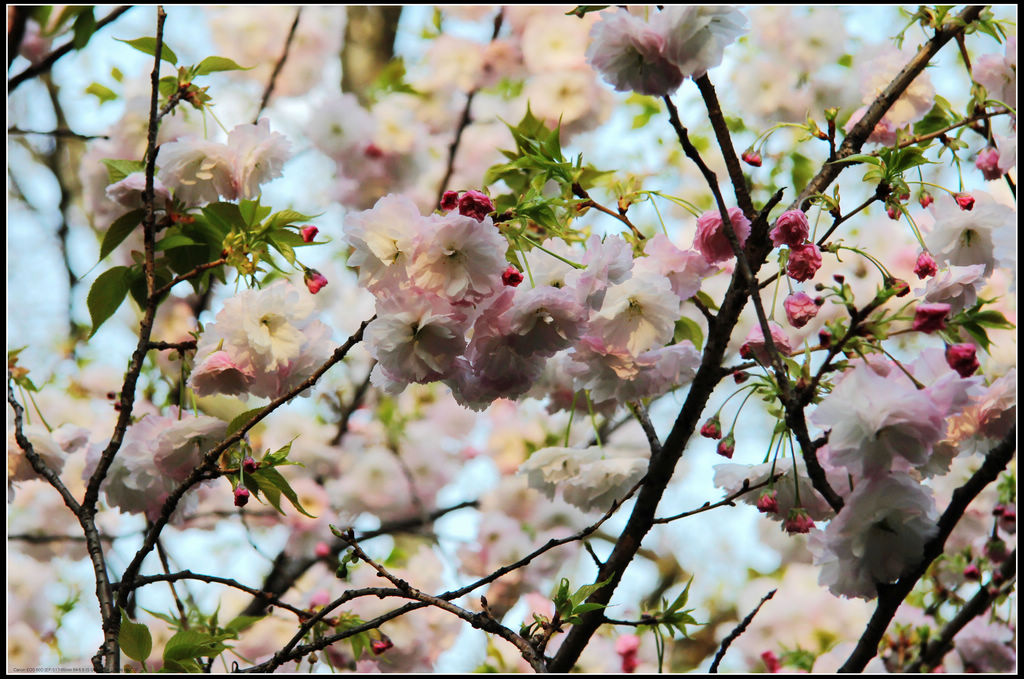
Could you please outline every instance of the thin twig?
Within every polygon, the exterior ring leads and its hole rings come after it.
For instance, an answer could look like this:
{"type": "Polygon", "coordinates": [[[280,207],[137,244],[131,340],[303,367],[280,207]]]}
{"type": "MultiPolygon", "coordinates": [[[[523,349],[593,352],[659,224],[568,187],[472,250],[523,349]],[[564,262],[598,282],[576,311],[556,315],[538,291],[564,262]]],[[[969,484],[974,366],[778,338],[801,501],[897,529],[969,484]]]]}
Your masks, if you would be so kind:
{"type": "Polygon", "coordinates": [[[59,138],[65,138],[86,141],[100,139],[107,140],[111,138],[107,135],[83,135],[67,129],[58,129],[47,131],[24,130],[16,126],[7,129],[8,135],[38,135],[59,138]]]}
{"type": "Polygon", "coordinates": [[[763,597],[759,603],[740,623],[722,642],[720,648],[715,657],[709,669],[709,673],[717,673],[719,664],[731,643],[743,633],[753,620],[754,617],[763,605],[774,596],[777,590],[773,589],[763,597]]]}
{"type": "Polygon", "coordinates": [[[283,51],[275,66],[269,81],[263,93],[259,107],[253,123],[258,123],[260,116],[266,107],[275,87],[277,79],[282,70],[288,56],[291,45],[297,29],[302,11],[302,7],[297,7],[295,17],[288,33],[283,51]]]}
{"type": "MultiPolygon", "coordinates": [[[[49,54],[38,63],[27,68],[17,75],[8,80],[8,94],[25,81],[49,71],[58,60],[75,49],[73,41],[69,41],[49,54]]],[[[120,6],[105,17],[97,22],[94,33],[115,20],[129,10],[133,6],[120,6]]]]}

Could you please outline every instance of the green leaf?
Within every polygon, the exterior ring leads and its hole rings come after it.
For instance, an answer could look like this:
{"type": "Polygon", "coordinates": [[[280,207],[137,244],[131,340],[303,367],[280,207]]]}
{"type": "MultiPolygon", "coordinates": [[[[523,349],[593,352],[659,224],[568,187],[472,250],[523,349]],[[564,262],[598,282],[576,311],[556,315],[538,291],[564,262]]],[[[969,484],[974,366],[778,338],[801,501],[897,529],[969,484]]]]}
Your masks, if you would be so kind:
{"type": "Polygon", "coordinates": [[[197,76],[201,76],[216,72],[238,70],[250,70],[254,67],[244,67],[239,65],[229,58],[217,56],[211,56],[202,60],[199,64],[194,67],[193,73],[197,76]]]}
{"type": "Polygon", "coordinates": [[[702,330],[698,323],[684,316],[676,321],[673,342],[678,343],[684,340],[690,340],[698,351],[702,351],[703,335],[702,330]]]}
{"type": "Polygon", "coordinates": [[[146,169],[144,161],[131,160],[125,159],[101,159],[108,171],[108,184],[112,184],[121,181],[129,175],[138,172],[142,172],[146,169]]]}
{"type": "Polygon", "coordinates": [[[290,209],[286,209],[273,214],[264,226],[264,230],[272,230],[298,222],[307,222],[321,215],[307,215],[290,209]]]}
{"type": "Polygon", "coordinates": [[[877,166],[881,166],[882,161],[877,157],[865,154],[854,154],[837,161],[832,161],[832,163],[838,163],[857,162],[866,163],[877,166]]]}
{"type": "Polygon", "coordinates": [[[285,242],[274,239],[268,238],[268,242],[277,250],[278,250],[291,265],[295,266],[295,256],[293,248],[285,242]]]}
{"type": "Polygon", "coordinates": [[[202,667],[195,659],[187,659],[182,661],[174,660],[165,660],[162,671],[183,674],[198,674],[204,672],[202,667]]]}
{"type": "Polygon", "coordinates": [[[105,103],[109,101],[115,100],[119,97],[114,91],[107,87],[94,81],[85,89],[85,93],[95,95],[100,101],[100,103],[105,103]]]}
{"type": "Polygon", "coordinates": [[[270,467],[282,465],[287,463],[287,457],[290,452],[292,441],[272,453],[267,452],[262,461],[263,464],[270,467]]]}
{"type": "Polygon", "coordinates": [[[234,229],[243,229],[246,225],[241,212],[239,206],[233,203],[219,202],[215,203],[211,203],[202,208],[202,213],[206,217],[208,222],[220,231],[225,236],[234,229]]]}
{"type": "Polygon", "coordinates": [[[140,224],[145,212],[141,208],[125,214],[113,222],[104,235],[101,246],[99,259],[102,261],[105,257],[115,250],[134,229],[140,224]]]}
{"type": "Polygon", "coordinates": [[[86,45],[96,29],[97,25],[92,7],[88,7],[78,15],[73,26],[74,35],[72,41],[74,48],[80,50],[86,45]]]}
{"type": "MultiPolygon", "coordinates": [[[[156,46],[156,39],[153,37],[143,37],[131,40],[114,39],[123,42],[140,51],[151,56],[155,56],[156,46]]],[[[161,50],[161,60],[166,61],[173,65],[177,65],[177,56],[168,45],[164,43],[161,50]]]]}
{"type": "MultiPolygon", "coordinates": [[[[295,508],[301,513],[311,518],[317,518],[309,513],[302,507],[296,494],[287,481],[276,469],[270,468],[262,468],[255,473],[260,474],[285,496],[295,508]]],[[[262,482],[259,487],[263,488],[262,482]]]]}
{"type": "Polygon", "coordinates": [[[576,606],[587,599],[592,594],[599,589],[607,585],[612,580],[611,575],[609,578],[601,582],[589,585],[585,585],[581,587],[569,598],[573,605],[576,606]]]}
{"type": "Polygon", "coordinates": [[[266,616],[251,616],[241,615],[228,622],[224,629],[236,633],[244,631],[266,616]]]}
{"type": "Polygon", "coordinates": [[[1000,329],[1012,329],[1016,327],[1014,324],[1007,320],[1003,314],[995,310],[991,310],[981,311],[971,316],[971,319],[978,324],[985,327],[1000,329]]]}
{"type": "Polygon", "coordinates": [[[147,626],[141,623],[132,622],[122,607],[121,612],[121,622],[118,642],[122,650],[129,658],[144,663],[152,651],[152,638],[147,626]]]}
{"type": "Polygon", "coordinates": [[[610,5],[603,5],[599,6],[577,6],[572,10],[566,12],[566,16],[576,16],[581,18],[587,14],[607,8],[610,5]]]}
{"type": "Polygon", "coordinates": [[[169,639],[166,644],[163,655],[164,661],[185,661],[191,659],[203,657],[213,657],[219,654],[228,647],[221,642],[231,635],[213,635],[193,629],[182,629],[169,639]]]}
{"type": "Polygon", "coordinates": [[[177,91],[179,86],[179,82],[177,76],[165,76],[158,81],[158,89],[160,94],[165,97],[169,97],[177,91]]]}
{"type": "Polygon", "coordinates": [[[242,413],[235,417],[229,424],[225,436],[229,437],[237,432],[257,414],[261,412],[266,408],[263,407],[258,407],[242,413]]]}
{"type": "Polygon", "coordinates": [[[92,324],[92,330],[89,336],[90,339],[105,321],[117,311],[128,292],[129,282],[128,276],[129,268],[121,265],[110,269],[99,276],[91,287],[87,297],[87,306],[89,310],[92,324]]]}

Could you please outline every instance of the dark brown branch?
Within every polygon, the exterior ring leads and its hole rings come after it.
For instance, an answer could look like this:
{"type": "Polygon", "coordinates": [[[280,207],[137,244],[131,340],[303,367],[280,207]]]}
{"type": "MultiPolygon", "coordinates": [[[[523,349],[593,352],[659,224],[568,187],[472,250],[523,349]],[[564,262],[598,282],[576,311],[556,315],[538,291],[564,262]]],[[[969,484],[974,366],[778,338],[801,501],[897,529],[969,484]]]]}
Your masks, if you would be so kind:
{"type": "Polygon", "coordinates": [[[714,87],[706,74],[695,80],[703,99],[730,178],[738,205],[748,219],[753,218],[755,212],[741,167],[739,158],[736,154],[726,122],[714,87]]]}
{"type": "Polygon", "coordinates": [[[1013,427],[1003,440],[988,453],[982,466],[959,488],[954,492],[950,503],[938,521],[938,533],[924,545],[922,561],[903,575],[894,584],[878,584],[877,607],[855,648],[839,672],[862,672],[869,661],[877,654],[878,646],[898,608],[934,560],[942,554],[946,541],[970,504],[984,488],[997,479],[1016,453],[1016,427],[1013,427]]]}
{"type": "Polygon", "coordinates": [[[349,404],[340,415],[338,430],[334,437],[330,440],[330,445],[335,446],[339,445],[348,430],[350,418],[361,405],[370,385],[373,367],[377,364],[375,360],[371,365],[366,377],[357,388],[349,404]]]}
{"type": "Polygon", "coordinates": [[[719,665],[731,643],[741,635],[749,626],[755,616],[763,605],[774,596],[777,590],[773,589],[766,594],[752,611],[724,638],[718,651],[709,669],[709,673],[717,673],[719,665]]]}
{"type": "MultiPolygon", "coordinates": [[[[8,94],[25,81],[38,76],[49,71],[58,60],[75,49],[73,41],[69,41],[49,54],[37,64],[30,66],[20,73],[8,80],[8,94]]],[[[120,6],[96,23],[96,32],[132,8],[132,6],[120,6]]]]}
{"type": "Polygon", "coordinates": [[[181,282],[191,279],[207,270],[215,268],[225,263],[227,259],[223,257],[216,260],[199,265],[192,270],[176,277],[166,284],[153,292],[153,297],[158,298],[170,291],[176,285],[181,282]]]}
{"type": "Polygon", "coordinates": [[[268,103],[276,84],[277,79],[280,74],[287,59],[299,22],[302,10],[302,7],[297,7],[295,17],[289,31],[282,54],[276,63],[269,81],[263,93],[260,104],[253,123],[255,124],[259,122],[259,118],[268,103]]]}

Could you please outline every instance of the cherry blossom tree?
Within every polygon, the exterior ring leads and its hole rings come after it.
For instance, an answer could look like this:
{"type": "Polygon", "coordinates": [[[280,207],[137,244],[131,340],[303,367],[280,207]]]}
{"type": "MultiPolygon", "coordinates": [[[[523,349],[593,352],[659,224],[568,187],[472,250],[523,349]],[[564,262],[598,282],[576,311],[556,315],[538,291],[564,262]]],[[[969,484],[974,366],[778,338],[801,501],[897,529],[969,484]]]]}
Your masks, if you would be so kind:
{"type": "Polygon", "coordinates": [[[8,670],[259,672],[1014,671],[1015,657],[1016,245],[1016,9],[1011,6],[887,8],[709,6],[223,7],[10,6],[8,10],[8,670]]]}

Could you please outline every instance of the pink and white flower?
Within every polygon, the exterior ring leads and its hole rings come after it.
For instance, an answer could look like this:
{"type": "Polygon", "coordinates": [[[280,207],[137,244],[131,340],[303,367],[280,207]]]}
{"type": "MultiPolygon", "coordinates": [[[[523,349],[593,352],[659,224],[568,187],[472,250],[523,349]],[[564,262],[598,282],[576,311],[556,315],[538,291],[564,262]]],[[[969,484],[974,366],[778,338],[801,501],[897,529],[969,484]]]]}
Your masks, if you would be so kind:
{"type": "Polygon", "coordinates": [[[847,500],[843,509],[824,531],[814,531],[808,543],[814,558],[814,563],[822,568],[818,581],[837,596],[870,600],[877,596],[877,585],[892,582],[920,562],[925,544],[937,531],[938,516],[934,500],[926,487],[905,475],[888,475],[860,483],[847,500]]]}
{"type": "MultiPolygon", "coordinates": [[[[697,222],[697,233],[694,240],[693,247],[700,251],[709,264],[715,264],[729,260],[736,256],[725,232],[722,219],[718,210],[710,210],[701,215],[697,222]]],[[[750,233],[751,223],[737,206],[727,210],[735,234],[742,249],[750,233]]]]}

